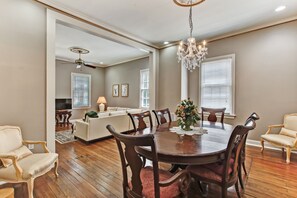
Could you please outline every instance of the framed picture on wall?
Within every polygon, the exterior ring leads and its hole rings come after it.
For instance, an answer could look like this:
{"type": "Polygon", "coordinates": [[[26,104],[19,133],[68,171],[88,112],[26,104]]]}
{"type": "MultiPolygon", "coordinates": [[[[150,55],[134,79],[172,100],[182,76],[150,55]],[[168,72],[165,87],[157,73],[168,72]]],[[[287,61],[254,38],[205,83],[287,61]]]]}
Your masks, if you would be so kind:
{"type": "Polygon", "coordinates": [[[119,97],[119,84],[116,84],[112,85],[112,96],[115,97],[119,97]]]}
{"type": "Polygon", "coordinates": [[[121,96],[124,97],[128,97],[129,93],[129,84],[121,84],[121,96]]]}

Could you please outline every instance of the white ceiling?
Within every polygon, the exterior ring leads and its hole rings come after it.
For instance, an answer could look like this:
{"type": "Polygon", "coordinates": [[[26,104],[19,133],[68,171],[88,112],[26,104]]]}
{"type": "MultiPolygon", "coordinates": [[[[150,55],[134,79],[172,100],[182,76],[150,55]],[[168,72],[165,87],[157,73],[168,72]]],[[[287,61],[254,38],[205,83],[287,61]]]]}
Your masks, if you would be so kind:
{"type": "MultiPolygon", "coordinates": [[[[171,0],[120,0],[116,1],[104,0],[39,0],[72,12],[96,21],[97,23],[141,39],[150,43],[160,46],[163,41],[177,41],[185,38],[189,36],[188,18],[188,8],[178,6],[171,0]]],[[[223,34],[235,32],[240,30],[257,26],[297,16],[297,0],[207,0],[203,3],[193,7],[194,36],[198,39],[207,39],[218,36],[223,34]],[[274,12],[275,8],[280,5],[286,5],[287,9],[279,13],[274,12]]]]}
{"type": "MultiPolygon", "coordinates": [[[[164,41],[176,42],[189,36],[189,29],[188,20],[189,8],[177,6],[172,0],[120,0],[116,1],[104,0],[38,0],[52,6],[93,21],[105,27],[131,37],[159,47],[163,46],[164,41]]],[[[276,22],[290,18],[297,17],[297,0],[207,0],[193,8],[193,17],[194,29],[193,34],[197,40],[208,39],[226,34],[237,32],[242,30],[276,22]],[[281,5],[286,5],[287,8],[281,12],[274,12],[275,8],[281,5]]],[[[79,30],[70,28],[62,25],[58,25],[57,30],[56,54],[58,58],[75,60],[78,56],[67,49],[73,46],[84,47],[92,52],[82,57],[86,62],[97,63],[103,62],[108,65],[145,55],[146,53],[134,48],[113,42],[87,33],[79,30]]]]}
{"type": "Polygon", "coordinates": [[[80,47],[86,49],[91,52],[87,54],[83,54],[81,58],[87,63],[93,64],[99,66],[103,66],[110,65],[133,59],[145,56],[147,55],[147,53],[126,45],[121,44],[99,37],[80,30],[65,26],[66,25],[57,24],[56,35],[56,58],[62,60],[70,61],[73,62],[77,59],[79,55],[70,51],[69,48],[72,47],[80,47]],[[99,64],[103,61],[103,65],[99,64]]]}

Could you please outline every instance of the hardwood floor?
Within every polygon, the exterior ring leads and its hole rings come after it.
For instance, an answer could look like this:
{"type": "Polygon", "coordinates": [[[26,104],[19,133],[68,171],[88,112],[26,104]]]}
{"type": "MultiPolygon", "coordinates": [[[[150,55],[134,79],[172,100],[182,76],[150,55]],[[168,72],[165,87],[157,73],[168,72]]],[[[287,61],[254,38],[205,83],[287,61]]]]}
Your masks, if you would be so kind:
{"type": "MultiPolygon", "coordinates": [[[[37,198],[70,197],[109,197],[122,197],[122,185],[121,166],[116,145],[113,139],[108,139],[87,145],[79,141],[62,145],[57,143],[57,150],[60,162],[59,171],[60,176],[57,180],[52,171],[45,175],[36,179],[35,182],[34,196],[37,198]]],[[[246,182],[246,188],[242,195],[247,198],[256,197],[268,197],[272,198],[287,197],[297,197],[297,154],[292,154],[292,161],[290,165],[285,164],[285,155],[277,151],[266,150],[262,156],[260,148],[252,147],[247,147],[247,167],[250,172],[246,182]]],[[[16,198],[27,198],[27,192],[25,184],[14,184],[16,198]]],[[[219,197],[220,193],[220,188],[212,184],[209,188],[209,193],[208,197],[219,197]]],[[[228,188],[228,197],[237,197],[234,188],[228,188]]],[[[198,193],[194,194],[192,189],[190,197],[201,197],[198,193]]],[[[10,186],[12,184],[7,184],[1,187],[10,186]]]]}

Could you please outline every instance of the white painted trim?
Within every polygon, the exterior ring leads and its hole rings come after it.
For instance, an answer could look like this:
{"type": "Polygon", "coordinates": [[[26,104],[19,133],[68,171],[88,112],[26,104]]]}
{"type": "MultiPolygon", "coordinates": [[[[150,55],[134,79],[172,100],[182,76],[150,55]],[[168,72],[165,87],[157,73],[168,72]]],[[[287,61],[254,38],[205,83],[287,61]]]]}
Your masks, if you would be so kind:
{"type": "Polygon", "coordinates": [[[189,95],[188,94],[188,70],[181,62],[181,100],[183,100],[188,99],[189,95]]]}
{"type": "Polygon", "coordinates": [[[121,64],[128,63],[129,62],[138,60],[149,57],[149,55],[146,55],[142,56],[130,59],[120,62],[119,62],[112,64],[107,65],[104,67],[108,67],[115,66],[121,64]]]}
{"type": "MultiPolygon", "coordinates": [[[[65,7],[65,6],[62,5],[57,3],[50,0],[34,0],[48,7],[53,11],[58,10],[63,12],[66,14],[74,16],[81,19],[97,25],[111,32],[115,32],[123,37],[125,37],[130,40],[138,42],[143,45],[149,46],[155,48],[155,49],[159,49],[159,47],[149,42],[134,36],[115,27],[107,24],[102,21],[100,21],[97,19],[92,18],[83,14],[65,7]]],[[[149,51],[151,50],[146,50],[149,51]]]]}
{"type": "MultiPolygon", "coordinates": [[[[255,140],[247,139],[246,145],[247,143],[247,145],[261,148],[262,147],[260,141],[259,139],[259,141],[255,140]]],[[[265,153],[265,149],[273,150],[277,150],[280,151],[281,149],[281,147],[276,147],[271,144],[270,143],[265,141],[264,144],[264,149],[265,147],[264,151],[265,153]]],[[[297,151],[291,151],[291,153],[297,153],[297,151]]],[[[260,148],[259,151],[260,153],[260,148]]]]}
{"type": "Polygon", "coordinates": [[[55,47],[56,25],[56,20],[51,11],[48,10],[46,11],[47,15],[47,39],[46,41],[47,45],[46,54],[47,52],[46,61],[46,136],[47,146],[51,152],[55,152],[55,67],[55,47]]]}
{"type": "Polygon", "coordinates": [[[46,140],[47,140],[49,149],[53,152],[55,151],[55,59],[55,51],[56,29],[56,23],[60,23],[64,25],[85,31],[96,36],[98,36],[129,46],[139,49],[147,50],[149,53],[150,85],[150,109],[156,109],[157,105],[158,89],[159,54],[159,50],[128,38],[104,29],[101,29],[95,26],[76,19],[62,14],[54,11],[50,9],[47,9],[47,47],[46,70],[46,135],[46,140]]]}

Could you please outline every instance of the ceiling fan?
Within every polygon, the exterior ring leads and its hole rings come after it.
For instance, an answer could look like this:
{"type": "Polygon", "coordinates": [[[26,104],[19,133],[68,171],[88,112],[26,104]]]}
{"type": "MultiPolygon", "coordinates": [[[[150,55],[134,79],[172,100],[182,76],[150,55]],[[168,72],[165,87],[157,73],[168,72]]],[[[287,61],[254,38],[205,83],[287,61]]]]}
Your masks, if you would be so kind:
{"type": "Polygon", "coordinates": [[[79,69],[83,66],[89,67],[95,69],[96,69],[96,66],[85,63],[85,61],[81,59],[81,55],[84,54],[88,54],[89,52],[89,50],[78,47],[73,47],[69,48],[70,51],[78,54],[79,54],[79,58],[75,60],[76,68],[79,69]]]}

